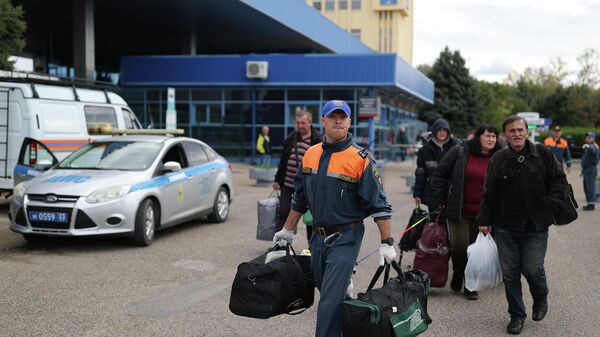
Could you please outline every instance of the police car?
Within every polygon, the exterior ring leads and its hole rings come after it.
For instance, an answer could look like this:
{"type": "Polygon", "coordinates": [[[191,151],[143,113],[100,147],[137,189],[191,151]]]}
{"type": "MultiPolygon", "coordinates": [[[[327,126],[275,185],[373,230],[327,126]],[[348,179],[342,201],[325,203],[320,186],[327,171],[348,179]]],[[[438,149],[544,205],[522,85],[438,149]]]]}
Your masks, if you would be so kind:
{"type": "Polygon", "coordinates": [[[179,224],[204,215],[214,222],[224,222],[227,218],[234,191],[231,168],[228,162],[205,143],[191,138],[168,135],[114,135],[88,143],[59,162],[47,147],[33,139],[25,138],[14,174],[16,185],[11,199],[9,215],[11,230],[22,234],[27,241],[38,242],[52,236],[129,235],[134,245],[146,246],[151,244],[156,230],[179,224]]]}

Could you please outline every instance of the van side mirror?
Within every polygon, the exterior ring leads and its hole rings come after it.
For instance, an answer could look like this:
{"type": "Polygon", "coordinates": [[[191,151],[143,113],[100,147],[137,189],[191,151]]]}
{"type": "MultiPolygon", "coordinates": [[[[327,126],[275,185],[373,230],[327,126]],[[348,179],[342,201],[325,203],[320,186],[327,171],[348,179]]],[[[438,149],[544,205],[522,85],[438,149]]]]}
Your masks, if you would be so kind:
{"type": "Polygon", "coordinates": [[[162,169],[160,170],[164,173],[165,172],[174,172],[178,171],[182,169],[180,163],[173,161],[168,161],[162,165],[162,169]]]}

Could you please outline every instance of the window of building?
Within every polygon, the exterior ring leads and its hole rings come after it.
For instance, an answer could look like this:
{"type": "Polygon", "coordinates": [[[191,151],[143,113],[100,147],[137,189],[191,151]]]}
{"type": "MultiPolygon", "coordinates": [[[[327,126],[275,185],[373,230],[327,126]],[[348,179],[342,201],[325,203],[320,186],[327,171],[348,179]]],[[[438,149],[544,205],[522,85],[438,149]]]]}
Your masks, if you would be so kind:
{"type": "Polygon", "coordinates": [[[322,1],[320,0],[314,0],[313,2],[313,6],[316,10],[321,11],[322,7],[322,1]]]}
{"type": "Polygon", "coordinates": [[[361,8],[361,0],[352,0],[352,9],[355,10],[360,10],[361,8]]]}
{"type": "Polygon", "coordinates": [[[351,35],[359,39],[361,38],[361,29],[352,29],[350,32],[351,35]]]}
{"type": "Polygon", "coordinates": [[[325,8],[327,11],[331,11],[335,10],[335,0],[325,0],[325,8]]]}
{"type": "Polygon", "coordinates": [[[348,8],[348,0],[339,0],[338,5],[338,9],[341,10],[347,10],[348,8]]]}

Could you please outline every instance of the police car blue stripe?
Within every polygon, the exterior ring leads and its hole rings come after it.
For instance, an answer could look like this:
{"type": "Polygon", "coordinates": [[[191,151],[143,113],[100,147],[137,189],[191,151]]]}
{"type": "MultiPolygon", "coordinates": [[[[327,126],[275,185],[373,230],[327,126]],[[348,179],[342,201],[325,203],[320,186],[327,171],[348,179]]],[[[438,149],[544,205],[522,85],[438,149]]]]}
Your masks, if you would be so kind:
{"type": "Polygon", "coordinates": [[[33,168],[22,165],[16,165],[14,171],[15,174],[20,174],[24,175],[28,177],[35,177],[43,173],[43,171],[41,170],[33,169],[33,168]]]}
{"type": "Polygon", "coordinates": [[[218,162],[190,168],[189,168],[176,172],[166,175],[154,178],[150,180],[135,184],[132,186],[129,192],[130,193],[141,190],[153,188],[159,188],[179,183],[180,181],[185,180],[187,176],[197,176],[201,174],[205,173],[213,169],[219,169],[228,167],[223,163],[218,162]],[[183,173],[182,179],[178,178],[178,175],[182,175],[183,173]]]}

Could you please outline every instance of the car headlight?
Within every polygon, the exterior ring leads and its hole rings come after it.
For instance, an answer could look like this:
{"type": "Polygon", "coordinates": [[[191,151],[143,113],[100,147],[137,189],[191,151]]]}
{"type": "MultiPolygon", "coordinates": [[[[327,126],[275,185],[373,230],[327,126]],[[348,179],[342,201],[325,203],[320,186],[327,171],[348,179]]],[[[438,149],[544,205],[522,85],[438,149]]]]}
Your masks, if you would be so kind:
{"type": "Polygon", "coordinates": [[[15,201],[20,201],[23,199],[27,185],[27,182],[22,182],[18,184],[13,188],[13,193],[12,197],[13,197],[15,201]]]}
{"type": "Polygon", "coordinates": [[[129,191],[132,185],[122,185],[120,186],[115,186],[98,190],[92,193],[86,198],[86,202],[91,203],[96,203],[109,201],[114,200],[121,198],[126,195],[129,191]]]}

